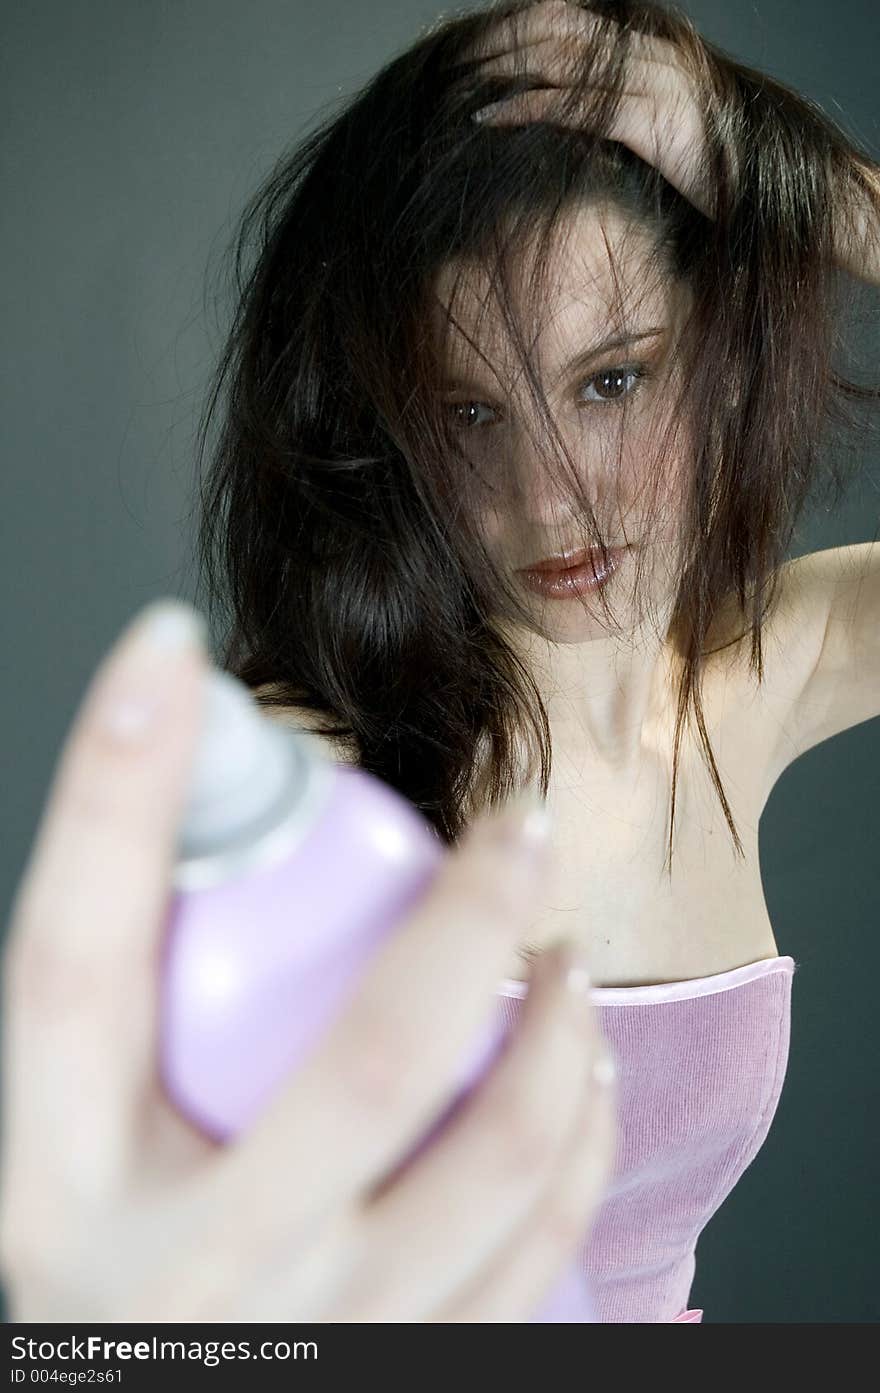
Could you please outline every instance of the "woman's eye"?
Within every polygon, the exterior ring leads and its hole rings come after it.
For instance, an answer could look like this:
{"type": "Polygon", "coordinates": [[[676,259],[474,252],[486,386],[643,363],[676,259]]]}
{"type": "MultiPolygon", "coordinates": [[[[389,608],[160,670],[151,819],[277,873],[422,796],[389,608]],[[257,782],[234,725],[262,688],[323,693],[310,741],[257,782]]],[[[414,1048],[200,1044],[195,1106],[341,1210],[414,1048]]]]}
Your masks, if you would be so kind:
{"type": "MultiPolygon", "coordinates": [[[[613,404],[624,400],[634,394],[637,383],[650,375],[645,365],[637,364],[629,366],[606,369],[592,376],[583,383],[580,390],[580,400],[589,404],[613,404]]],[[[456,427],[467,430],[483,427],[492,424],[496,417],[494,410],[479,400],[453,402],[449,404],[451,422],[456,427]]]]}
{"type": "Polygon", "coordinates": [[[604,370],[590,378],[584,383],[584,389],[595,389],[596,396],[586,395],[584,399],[589,402],[611,403],[622,400],[633,394],[636,383],[648,374],[643,367],[636,365],[629,367],[617,367],[604,370]]]}
{"type": "Polygon", "coordinates": [[[485,419],[477,419],[476,412],[487,412],[490,418],[493,414],[490,408],[479,402],[464,402],[452,403],[450,408],[452,423],[459,427],[470,428],[491,423],[485,419]]]}

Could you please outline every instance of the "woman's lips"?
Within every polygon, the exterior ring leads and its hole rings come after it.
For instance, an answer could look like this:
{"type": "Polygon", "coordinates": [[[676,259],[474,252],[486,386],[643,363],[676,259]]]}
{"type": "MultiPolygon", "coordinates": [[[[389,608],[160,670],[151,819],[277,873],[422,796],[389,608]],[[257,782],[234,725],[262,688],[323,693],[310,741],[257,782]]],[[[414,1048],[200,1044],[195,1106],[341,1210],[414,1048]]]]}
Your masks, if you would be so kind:
{"type": "Polygon", "coordinates": [[[598,549],[573,553],[567,566],[563,567],[552,561],[541,562],[530,568],[525,568],[518,572],[528,588],[546,598],[569,598],[598,590],[610,579],[629,549],[629,547],[607,549],[606,555],[607,565],[603,566],[602,552],[598,549]]]}

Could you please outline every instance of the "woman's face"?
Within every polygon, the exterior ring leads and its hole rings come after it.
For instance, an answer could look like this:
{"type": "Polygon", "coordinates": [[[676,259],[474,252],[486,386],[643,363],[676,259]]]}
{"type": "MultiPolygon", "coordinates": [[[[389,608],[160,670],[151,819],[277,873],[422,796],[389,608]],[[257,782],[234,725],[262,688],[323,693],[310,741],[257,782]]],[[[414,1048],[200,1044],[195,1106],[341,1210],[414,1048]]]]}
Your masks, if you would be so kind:
{"type": "MultiPolygon", "coordinates": [[[[526,338],[547,405],[608,547],[627,547],[603,592],[619,625],[629,628],[635,621],[634,557],[640,548],[641,581],[656,604],[668,596],[674,564],[688,434],[682,411],[672,409],[679,383],[672,353],[689,305],[690,293],[658,266],[648,231],[611,206],[581,209],[569,217],[553,249],[548,284],[552,288],[537,317],[531,300],[525,322],[538,325],[526,338]]],[[[509,573],[584,544],[575,504],[549,441],[540,436],[540,417],[484,269],[471,266],[445,268],[436,285],[440,328],[453,312],[444,347],[439,393],[445,417],[476,475],[480,532],[494,559],[509,573]]],[[[518,578],[525,599],[560,641],[577,641],[607,632],[608,620],[592,591],[549,598],[518,578]]]]}

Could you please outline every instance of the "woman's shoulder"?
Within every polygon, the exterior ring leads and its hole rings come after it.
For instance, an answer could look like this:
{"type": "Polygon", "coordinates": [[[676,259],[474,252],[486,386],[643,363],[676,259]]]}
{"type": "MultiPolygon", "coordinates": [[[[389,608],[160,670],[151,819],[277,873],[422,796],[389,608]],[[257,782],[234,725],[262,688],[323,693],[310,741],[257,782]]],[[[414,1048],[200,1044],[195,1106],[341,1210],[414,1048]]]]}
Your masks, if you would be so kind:
{"type": "Polygon", "coordinates": [[[257,700],[265,716],[305,735],[317,744],[324,756],[341,763],[357,763],[357,756],[350,743],[342,738],[320,734],[316,728],[327,724],[327,716],[289,703],[272,702],[260,699],[280,696],[279,684],[267,683],[253,689],[251,694],[257,700]]]}

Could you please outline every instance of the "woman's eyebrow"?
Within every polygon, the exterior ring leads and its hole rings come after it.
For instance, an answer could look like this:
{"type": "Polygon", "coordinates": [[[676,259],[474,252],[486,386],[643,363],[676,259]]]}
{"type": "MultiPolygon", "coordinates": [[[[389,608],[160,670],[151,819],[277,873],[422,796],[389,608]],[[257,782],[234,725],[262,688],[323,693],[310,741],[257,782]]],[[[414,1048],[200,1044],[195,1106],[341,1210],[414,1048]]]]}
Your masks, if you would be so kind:
{"type": "MultiPolygon", "coordinates": [[[[666,324],[641,330],[633,330],[611,336],[595,343],[566,362],[560,370],[556,378],[550,385],[551,390],[563,379],[586,367],[596,357],[613,349],[621,348],[664,333],[668,330],[666,324]]],[[[440,384],[441,390],[485,390],[482,385],[474,379],[445,374],[440,384]]]]}
{"type": "Polygon", "coordinates": [[[626,346],[666,332],[666,325],[661,325],[642,330],[629,331],[604,339],[578,354],[563,365],[553,385],[558,385],[559,381],[585,367],[596,357],[610,350],[626,346]]]}

